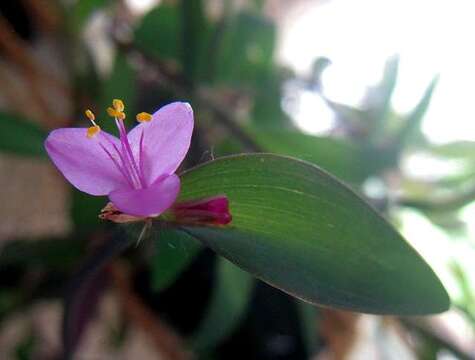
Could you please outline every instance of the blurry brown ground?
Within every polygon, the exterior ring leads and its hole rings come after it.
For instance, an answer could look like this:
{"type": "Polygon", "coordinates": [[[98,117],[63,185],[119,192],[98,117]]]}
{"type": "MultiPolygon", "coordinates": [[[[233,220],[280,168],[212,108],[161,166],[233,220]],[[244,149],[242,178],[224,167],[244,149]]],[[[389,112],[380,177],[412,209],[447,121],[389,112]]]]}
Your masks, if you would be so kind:
{"type": "MultiPolygon", "coordinates": [[[[24,239],[63,235],[70,229],[69,218],[67,210],[67,186],[50,163],[24,157],[0,154],[0,216],[2,220],[0,227],[0,242],[9,239],[24,239]]],[[[18,39],[18,47],[11,50],[6,50],[7,56],[0,59],[0,81],[2,85],[0,92],[0,109],[23,114],[29,118],[50,127],[60,119],[67,119],[69,110],[68,98],[50,90],[51,85],[40,80],[28,70],[27,66],[12,63],[15,59],[25,56],[48,76],[52,73],[52,78],[57,79],[65,78],[61,71],[63,66],[56,66],[59,62],[57,51],[54,46],[46,41],[39,41],[30,48],[26,47],[26,43],[18,39]],[[38,103],[36,95],[32,94],[32,87],[39,93],[43,102],[38,103]]],[[[7,41],[11,40],[10,36],[7,41]]]]}

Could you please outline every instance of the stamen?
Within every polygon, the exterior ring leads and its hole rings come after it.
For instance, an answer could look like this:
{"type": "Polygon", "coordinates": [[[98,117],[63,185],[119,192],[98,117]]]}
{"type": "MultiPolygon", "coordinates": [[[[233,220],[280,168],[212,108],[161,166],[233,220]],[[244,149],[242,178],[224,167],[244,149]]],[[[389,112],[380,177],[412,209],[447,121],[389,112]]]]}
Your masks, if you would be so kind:
{"type": "Polygon", "coordinates": [[[116,117],[117,113],[117,111],[111,107],[108,107],[107,110],[108,115],[112,117],[116,117]]]}
{"type": "Polygon", "coordinates": [[[88,128],[86,134],[87,138],[90,139],[96,136],[101,130],[99,126],[97,125],[95,125],[88,128]]]}
{"type": "Polygon", "coordinates": [[[136,115],[136,117],[137,121],[141,123],[144,122],[148,122],[152,120],[152,115],[146,112],[142,112],[136,115]]]}
{"type": "Polygon", "coordinates": [[[92,122],[95,120],[95,116],[93,112],[89,109],[88,108],[85,112],[86,117],[92,122]]]}
{"type": "MultiPolygon", "coordinates": [[[[122,175],[123,175],[126,180],[131,187],[135,187],[134,186],[130,178],[130,175],[127,174],[125,166],[122,168],[118,162],[110,152],[104,145],[100,144],[99,144],[103,150],[108,156],[122,175]]],[[[117,154],[118,154],[122,161],[122,158],[120,157],[120,153],[117,148],[114,144],[110,143],[111,144],[112,144],[117,154]]]]}
{"type": "Polygon", "coordinates": [[[122,151],[116,150],[121,160],[122,164],[123,173],[126,174],[126,178],[131,182],[134,188],[145,188],[147,184],[141,170],[137,164],[127,137],[127,132],[123,121],[125,118],[125,114],[123,111],[125,108],[124,103],[118,99],[114,99],[112,102],[112,107],[108,107],[107,110],[108,115],[114,118],[119,131],[119,136],[122,147],[122,151]]]}
{"type": "Polygon", "coordinates": [[[140,172],[142,175],[143,178],[144,170],[144,157],[143,148],[144,132],[142,128],[142,131],[139,144],[139,157],[138,164],[140,172]]]}
{"type": "Polygon", "coordinates": [[[113,103],[112,101],[113,107],[114,109],[119,112],[123,112],[125,108],[125,106],[122,100],[118,99],[113,99],[113,103]]]}
{"type": "Polygon", "coordinates": [[[120,120],[124,120],[126,116],[125,117],[125,113],[117,110],[111,107],[108,107],[107,110],[108,115],[115,118],[120,120]]]}
{"type": "Polygon", "coordinates": [[[95,120],[95,116],[93,112],[91,110],[87,109],[85,112],[86,117],[90,120],[93,126],[89,127],[87,130],[86,135],[88,139],[90,139],[96,136],[101,130],[101,128],[96,124],[95,120]]]}
{"type": "Polygon", "coordinates": [[[144,188],[146,187],[146,183],[142,173],[140,172],[135,160],[134,156],[127,138],[127,133],[123,122],[121,121],[116,120],[117,125],[119,129],[121,142],[124,148],[126,156],[129,160],[133,170],[135,170],[135,173],[131,171],[136,177],[140,185],[144,188]]]}

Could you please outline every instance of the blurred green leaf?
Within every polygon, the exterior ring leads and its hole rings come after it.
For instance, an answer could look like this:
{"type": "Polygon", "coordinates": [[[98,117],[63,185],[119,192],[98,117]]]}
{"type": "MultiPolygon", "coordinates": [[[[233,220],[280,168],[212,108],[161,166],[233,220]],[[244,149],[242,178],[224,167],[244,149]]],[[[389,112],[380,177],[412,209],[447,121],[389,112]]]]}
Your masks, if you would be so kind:
{"type": "Polygon", "coordinates": [[[264,0],[252,0],[253,4],[256,9],[256,10],[261,11],[264,5],[264,0]]]}
{"type": "MultiPolygon", "coordinates": [[[[450,265],[450,269],[457,281],[461,292],[462,297],[462,301],[464,305],[464,307],[475,312],[475,293],[473,288],[471,284],[470,277],[466,274],[466,269],[463,268],[462,265],[454,261],[450,265]]],[[[471,313],[473,320],[473,313],[471,313]]]]}
{"type": "Polygon", "coordinates": [[[428,149],[432,154],[442,157],[450,159],[465,159],[467,158],[475,162],[475,141],[456,141],[444,144],[430,145],[428,149]]]}
{"type": "Polygon", "coordinates": [[[469,186],[474,183],[475,175],[475,164],[469,166],[464,166],[459,169],[459,171],[453,172],[433,182],[435,185],[441,189],[452,191],[459,189],[459,190],[463,190],[463,188],[469,186]]]}
{"type": "Polygon", "coordinates": [[[202,321],[191,340],[192,347],[200,352],[214,347],[229,336],[232,332],[238,326],[244,315],[249,302],[253,283],[253,278],[247,273],[243,271],[228,261],[220,257],[218,260],[216,283],[213,290],[211,301],[202,321]]]}
{"type": "Polygon", "coordinates": [[[62,359],[71,359],[75,351],[90,323],[97,311],[97,308],[104,292],[108,281],[109,273],[101,267],[88,272],[80,279],[75,279],[66,296],[64,307],[62,335],[63,345],[63,354],[62,359]]]}
{"type": "Polygon", "coordinates": [[[182,1],[180,6],[169,4],[161,4],[148,13],[136,29],[134,34],[135,44],[145,53],[164,60],[172,60],[181,66],[187,80],[192,81],[203,77],[209,66],[208,58],[214,55],[207,52],[211,51],[208,47],[212,28],[205,15],[201,1],[182,1]]]}
{"type": "Polygon", "coordinates": [[[367,141],[366,139],[368,124],[368,119],[370,116],[370,111],[366,109],[361,109],[341,103],[335,102],[329,99],[322,95],[322,97],[325,101],[329,108],[333,110],[335,113],[339,122],[343,123],[346,129],[350,129],[355,133],[359,135],[364,135],[365,141],[367,141]]]}
{"type": "Polygon", "coordinates": [[[275,25],[269,20],[257,14],[245,12],[241,12],[231,19],[226,31],[223,35],[222,46],[217,51],[217,81],[239,85],[258,85],[263,81],[267,80],[272,69],[276,34],[275,25]]]}
{"type": "Polygon", "coordinates": [[[7,316],[14,311],[21,307],[25,301],[23,294],[18,287],[13,289],[1,288],[0,291],[0,323],[7,316]]]}
{"type": "Polygon", "coordinates": [[[444,212],[424,211],[422,210],[423,214],[431,221],[431,223],[445,231],[449,237],[453,237],[453,239],[456,239],[466,235],[467,231],[467,224],[460,218],[460,214],[458,210],[444,212]]]}
{"type": "MultiPolygon", "coordinates": [[[[183,17],[181,33],[183,37],[183,58],[182,62],[185,76],[190,80],[197,80],[198,76],[203,74],[203,67],[209,66],[205,61],[207,57],[205,53],[210,34],[210,27],[206,20],[203,7],[203,4],[201,0],[190,1],[186,0],[182,0],[181,4],[182,8],[183,17]]],[[[207,54],[210,56],[214,56],[214,54],[207,54]]]]}
{"type": "Polygon", "coordinates": [[[35,346],[37,346],[38,338],[29,333],[26,337],[16,344],[15,349],[15,358],[18,360],[29,360],[33,358],[34,358],[34,354],[35,346]]]}
{"type": "Polygon", "coordinates": [[[321,78],[324,71],[327,67],[331,65],[331,61],[329,58],[325,57],[318,57],[313,63],[312,65],[311,80],[312,87],[316,89],[320,90],[321,86],[321,78]]]}
{"type": "Polygon", "coordinates": [[[113,133],[117,131],[114,121],[111,121],[106,112],[107,107],[111,106],[113,99],[120,99],[124,101],[126,107],[125,110],[127,116],[126,120],[131,127],[135,122],[135,104],[137,93],[135,74],[125,55],[119,54],[115,59],[113,68],[109,78],[104,81],[103,84],[101,93],[100,108],[96,115],[101,119],[106,120],[99,123],[101,128],[108,132],[113,133]]]}
{"type": "Polygon", "coordinates": [[[152,261],[152,271],[151,288],[157,292],[165,289],[172,284],[181,273],[192,261],[198,253],[201,247],[200,243],[196,241],[193,237],[182,231],[174,229],[159,229],[157,240],[155,243],[156,248],[152,261]]]}
{"type": "Polygon", "coordinates": [[[284,80],[281,77],[275,70],[274,74],[270,75],[267,79],[260,82],[254,89],[255,93],[253,95],[253,104],[250,116],[253,124],[260,127],[269,127],[269,126],[280,129],[290,128],[293,126],[289,117],[283,110],[281,105],[282,93],[282,84],[284,80]]]}
{"type": "Polygon", "coordinates": [[[2,112],[0,112],[0,151],[18,155],[38,157],[45,157],[45,151],[43,143],[47,135],[46,131],[44,130],[36,124],[16,115],[2,112]]]}
{"type": "Polygon", "coordinates": [[[0,252],[0,266],[25,265],[33,267],[36,266],[43,266],[49,269],[62,270],[70,268],[73,263],[76,263],[85,252],[85,243],[77,240],[63,238],[56,239],[40,239],[33,241],[20,240],[8,243],[3,246],[0,252]]]}
{"type": "Polygon", "coordinates": [[[302,336],[306,347],[307,357],[309,360],[316,353],[318,346],[318,329],[317,325],[318,319],[318,309],[314,306],[310,304],[302,302],[298,302],[297,307],[298,311],[300,320],[302,336]]]}
{"type": "Polygon", "coordinates": [[[473,183],[475,178],[475,142],[467,141],[456,141],[451,143],[441,144],[430,144],[427,146],[427,150],[430,155],[445,161],[450,164],[455,164],[457,168],[435,182],[437,186],[448,188],[453,191],[456,187],[460,189],[473,183]]]}
{"type": "Polygon", "coordinates": [[[98,216],[101,210],[108,202],[106,197],[100,196],[92,196],[82,192],[74,188],[71,189],[72,197],[70,212],[71,218],[73,222],[76,235],[85,235],[95,230],[101,223],[98,216]]]}
{"type": "Polygon", "coordinates": [[[396,55],[391,57],[387,60],[384,68],[382,80],[375,88],[370,90],[369,94],[370,98],[369,100],[372,106],[371,114],[373,119],[372,129],[372,137],[375,138],[380,137],[384,132],[388,115],[390,112],[392,95],[396,86],[399,64],[399,56],[396,55]]]}
{"type": "Polygon", "coordinates": [[[406,206],[416,208],[424,212],[447,213],[457,211],[461,208],[475,201],[475,186],[471,186],[457,192],[453,192],[445,195],[435,196],[430,195],[418,198],[413,198],[401,199],[399,204],[406,206]]]}
{"type": "Polygon", "coordinates": [[[421,347],[417,349],[417,358],[423,360],[427,359],[428,360],[436,359],[438,354],[440,356],[440,350],[448,350],[456,359],[465,360],[473,360],[473,354],[468,352],[455,344],[444,335],[438,332],[433,330],[431,325],[423,319],[409,318],[400,319],[403,325],[412,333],[418,336],[422,343],[421,347]]]}
{"type": "Polygon", "coordinates": [[[422,336],[418,344],[417,353],[417,359],[424,360],[432,360],[437,359],[438,355],[442,349],[442,347],[438,344],[422,336]]]}
{"type": "Polygon", "coordinates": [[[427,264],[388,223],[358,196],[327,173],[308,163],[290,158],[266,154],[251,154],[222,158],[205,164],[182,174],[181,200],[196,199],[223,193],[229,198],[233,221],[228,227],[181,227],[186,231],[220,254],[255,276],[288,293],[312,303],[368,313],[409,315],[435,313],[447,310],[449,303],[447,294],[439,281],[427,264]]]}
{"type": "Polygon", "coordinates": [[[134,35],[135,44],[147,53],[161,58],[174,60],[178,62],[181,60],[183,47],[182,26],[182,19],[179,12],[179,7],[169,4],[163,4],[156,7],[144,16],[141,22],[135,30],[134,35]]]}
{"type": "Polygon", "coordinates": [[[74,32],[79,32],[84,24],[91,15],[96,11],[104,7],[110,0],[77,0],[79,1],[74,1],[72,7],[68,10],[68,14],[70,18],[70,22],[73,26],[74,32]]]}
{"type": "Polygon", "coordinates": [[[351,183],[358,183],[363,181],[368,175],[368,164],[364,158],[362,153],[357,146],[349,141],[345,141],[329,137],[318,137],[297,132],[268,129],[259,129],[252,131],[255,141],[263,148],[270,152],[279,154],[292,156],[309,161],[317,165],[341,179],[351,183]]]}
{"type": "MultiPolygon", "coordinates": [[[[62,337],[63,351],[61,359],[71,359],[89,322],[94,314],[95,310],[108,282],[109,273],[104,268],[112,259],[120,254],[132,243],[138,239],[131,236],[123,236],[123,234],[115,234],[115,236],[104,236],[104,242],[97,248],[93,254],[86,259],[77,272],[72,278],[67,287],[64,302],[64,308],[62,326],[62,337]]],[[[147,229],[147,225],[142,225],[142,233],[147,229]]]]}
{"type": "Polygon", "coordinates": [[[437,85],[438,77],[435,77],[424,92],[423,96],[412,111],[406,118],[405,121],[398,134],[396,135],[395,140],[398,151],[400,151],[412,142],[416,136],[420,134],[421,127],[424,116],[430,104],[434,90],[437,85]]]}

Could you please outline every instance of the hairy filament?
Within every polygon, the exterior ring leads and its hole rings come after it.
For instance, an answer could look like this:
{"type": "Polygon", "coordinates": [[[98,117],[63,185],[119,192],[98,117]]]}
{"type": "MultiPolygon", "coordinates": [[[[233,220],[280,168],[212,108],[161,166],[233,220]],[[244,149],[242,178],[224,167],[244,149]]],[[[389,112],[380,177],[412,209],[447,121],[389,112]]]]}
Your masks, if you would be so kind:
{"type": "Polygon", "coordinates": [[[119,171],[124,177],[131,187],[134,187],[131,181],[127,175],[124,171],[124,170],[117,161],[107,149],[105,146],[100,143],[99,145],[101,146],[101,147],[113,162],[116,167],[119,171]]]}
{"type": "Polygon", "coordinates": [[[136,162],[133,155],[127,136],[126,130],[123,121],[116,119],[116,123],[119,129],[121,140],[122,143],[125,148],[125,152],[128,156],[129,162],[131,165],[133,170],[135,170],[135,174],[138,181],[142,188],[146,188],[146,183],[142,173],[140,172],[136,162]]]}

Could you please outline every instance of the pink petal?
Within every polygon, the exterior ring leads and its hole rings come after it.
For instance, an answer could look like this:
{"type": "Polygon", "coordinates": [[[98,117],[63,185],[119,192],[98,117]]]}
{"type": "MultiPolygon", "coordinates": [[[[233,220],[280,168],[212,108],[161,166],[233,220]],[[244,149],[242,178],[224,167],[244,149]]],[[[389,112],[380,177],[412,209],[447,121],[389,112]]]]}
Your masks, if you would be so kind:
{"type": "Polygon", "coordinates": [[[92,195],[107,195],[112,191],[121,188],[129,188],[127,181],[107,154],[104,148],[112,154],[116,154],[112,144],[120,146],[119,140],[113,136],[102,131],[93,138],[86,138],[86,128],[64,128],[52,131],[47,138],[45,142],[45,147],[51,159],[59,170],[71,184],[80,190],[92,195]]]}
{"type": "Polygon", "coordinates": [[[193,112],[191,107],[188,103],[178,102],[174,102],[161,108],[153,114],[153,119],[149,122],[145,122],[138,125],[128,133],[128,138],[136,159],[140,159],[140,149],[141,137],[143,133],[142,168],[146,181],[150,184],[163,175],[170,175],[174,173],[186,155],[189,148],[193,129],[193,112]]]}
{"type": "Polygon", "coordinates": [[[142,216],[157,216],[173,205],[180,191],[180,181],[178,176],[174,174],[161,178],[149,187],[144,189],[122,190],[113,191],[113,192],[109,194],[109,198],[114,205],[122,212],[129,215],[142,216]]]}

